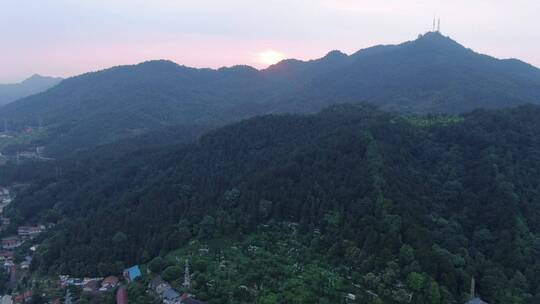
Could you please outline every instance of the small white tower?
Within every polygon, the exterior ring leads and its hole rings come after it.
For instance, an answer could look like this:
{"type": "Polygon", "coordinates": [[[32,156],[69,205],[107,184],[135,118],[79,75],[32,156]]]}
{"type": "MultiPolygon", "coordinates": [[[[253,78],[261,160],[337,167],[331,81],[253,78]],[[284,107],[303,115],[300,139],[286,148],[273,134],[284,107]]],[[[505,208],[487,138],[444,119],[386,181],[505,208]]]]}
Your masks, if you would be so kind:
{"type": "Polygon", "coordinates": [[[474,299],[476,295],[475,290],[475,280],[473,275],[471,278],[470,295],[470,299],[474,299]]]}
{"type": "Polygon", "coordinates": [[[184,279],[183,286],[184,288],[189,289],[191,285],[191,276],[189,270],[189,262],[186,258],[185,264],[184,279]]]}

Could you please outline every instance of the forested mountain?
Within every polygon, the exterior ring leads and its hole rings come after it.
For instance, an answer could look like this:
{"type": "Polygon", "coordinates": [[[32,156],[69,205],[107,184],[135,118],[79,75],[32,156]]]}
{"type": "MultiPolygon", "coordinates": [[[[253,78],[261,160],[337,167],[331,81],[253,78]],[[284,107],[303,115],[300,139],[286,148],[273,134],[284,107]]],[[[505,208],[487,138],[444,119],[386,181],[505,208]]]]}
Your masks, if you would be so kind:
{"type": "Polygon", "coordinates": [[[218,70],[186,68],[167,61],[152,61],[133,66],[124,66],[67,79],[57,86],[46,92],[26,98],[3,108],[0,115],[7,119],[9,124],[16,128],[35,124],[40,120],[47,128],[47,144],[54,150],[72,151],[77,149],[91,147],[178,124],[193,125],[223,124],[235,118],[241,118],[253,112],[253,106],[244,100],[256,100],[257,94],[254,83],[258,83],[257,71],[248,67],[236,67],[218,70]]]}
{"type": "MultiPolygon", "coordinates": [[[[316,108],[333,103],[367,101],[381,105],[385,108],[410,112],[438,112],[457,113],[469,111],[478,108],[500,108],[526,103],[540,103],[540,70],[518,60],[500,60],[484,55],[479,54],[436,32],[432,32],[421,36],[416,40],[398,45],[378,46],[362,50],[347,57],[338,53],[331,53],[333,69],[310,80],[298,95],[282,104],[283,109],[295,109],[299,110],[307,106],[316,108]],[[291,100],[296,106],[291,105],[291,100]]],[[[284,70],[302,70],[295,66],[285,63],[284,70]]],[[[307,62],[306,66],[315,64],[307,62]]],[[[317,67],[325,67],[322,63],[317,67]]]]}
{"type": "Polygon", "coordinates": [[[21,98],[26,97],[30,95],[42,92],[58,84],[62,80],[61,78],[47,77],[36,74],[25,80],[20,83],[10,84],[0,84],[0,106],[7,104],[21,98]]]}
{"type": "MultiPolygon", "coordinates": [[[[540,204],[538,193],[540,186],[540,107],[531,105],[502,110],[481,110],[459,115],[400,115],[383,112],[369,105],[335,105],[315,115],[271,115],[254,118],[210,132],[193,144],[165,149],[150,157],[137,153],[100,161],[89,155],[62,167],[62,174],[34,183],[32,188],[19,196],[9,211],[13,219],[57,223],[39,249],[32,267],[45,273],[99,274],[104,269],[119,269],[134,262],[148,262],[151,258],[183,246],[195,238],[203,242],[218,237],[243,238],[264,226],[277,227],[283,223],[293,223],[299,236],[296,244],[306,249],[298,267],[315,260],[327,260],[334,272],[347,279],[351,287],[378,292],[381,301],[375,302],[367,295],[363,303],[406,303],[407,295],[412,294],[413,303],[459,303],[466,299],[472,275],[476,278],[479,293],[490,303],[538,303],[540,296],[540,204]]],[[[251,286],[263,276],[279,281],[279,273],[270,272],[242,276],[242,285],[251,286]]],[[[230,293],[223,291],[225,300],[230,293]]]]}
{"type": "Polygon", "coordinates": [[[513,106],[525,103],[540,103],[540,70],[517,60],[500,60],[476,53],[437,32],[430,32],[413,41],[401,44],[368,48],[349,55],[334,50],[322,58],[310,61],[286,60],[264,70],[243,66],[215,70],[190,68],[167,61],[151,61],[132,66],[123,66],[70,78],[49,91],[17,101],[0,110],[0,119],[6,119],[13,128],[35,125],[41,120],[47,128],[47,145],[68,151],[90,147],[175,124],[207,124],[220,125],[258,114],[291,112],[310,113],[336,103],[369,101],[388,109],[411,112],[441,112],[458,113],[482,107],[493,108],[513,106]]]}

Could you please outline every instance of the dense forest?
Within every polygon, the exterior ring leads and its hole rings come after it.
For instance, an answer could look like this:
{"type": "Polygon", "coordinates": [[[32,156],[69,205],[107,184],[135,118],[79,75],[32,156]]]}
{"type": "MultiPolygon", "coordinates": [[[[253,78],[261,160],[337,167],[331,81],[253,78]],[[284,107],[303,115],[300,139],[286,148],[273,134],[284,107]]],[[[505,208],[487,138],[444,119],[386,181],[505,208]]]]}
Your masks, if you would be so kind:
{"type": "Polygon", "coordinates": [[[130,66],[120,66],[67,79],[48,91],[19,100],[0,109],[0,121],[6,121],[11,130],[21,130],[30,126],[36,127],[41,124],[46,127],[46,139],[38,143],[48,147],[46,154],[61,158],[67,153],[108,143],[177,124],[192,125],[223,125],[256,115],[276,113],[313,113],[335,103],[368,101],[387,109],[408,112],[431,112],[460,113],[479,108],[502,108],[528,103],[540,103],[540,70],[519,60],[501,60],[474,52],[438,32],[429,32],[415,40],[396,45],[385,45],[368,48],[349,55],[334,50],[318,60],[304,61],[289,59],[263,70],[245,66],[238,66],[214,70],[190,68],[168,61],[152,61],[130,66]]]}
{"type": "MultiPolygon", "coordinates": [[[[378,298],[362,298],[363,303],[404,303],[412,293],[414,303],[458,303],[467,299],[471,277],[476,279],[478,293],[490,303],[538,303],[540,299],[540,121],[540,107],[531,105],[505,110],[479,110],[460,115],[406,115],[383,112],[371,105],[335,105],[315,115],[270,115],[253,118],[208,133],[190,145],[165,147],[156,151],[121,153],[112,158],[98,157],[116,149],[114,145],[104,146],[98,155],[86,154],[64,164],[60,174],[43,178],[31,185],[31,190],[20,194],[7,212],[15,219],[56,224],[40,247],[32,265],[33,269],[44,274],[104,275],[117,272],[134,263],[146,263],[173,250],[187,246],[194,240],[205,243],[228,237],[246,248],[255,243],[266,251],[265,257],[279,264],[279,242],[296,242],[303,259],[294,260],[298,265],[332,272],[344,290],[357,285],[378,294],[378,298]],[[289,235],[291,226],[296,227],[293,240],[289,235]],[[275,227],[269,235],[265,227],[275,227]]],[[[242,285],[254,286],[261,277],[245,275],[238,279],[242,285]]],[[[268,288],[279,293],[284,286],[277,283],[268,288]]],[[[196,275],[210,275],[202,265],[196,275]]],[[[211,291],[199,290],[205,298],[211,291]]],[[[331,293],[323,296],[333,300],[331,293]]]]}

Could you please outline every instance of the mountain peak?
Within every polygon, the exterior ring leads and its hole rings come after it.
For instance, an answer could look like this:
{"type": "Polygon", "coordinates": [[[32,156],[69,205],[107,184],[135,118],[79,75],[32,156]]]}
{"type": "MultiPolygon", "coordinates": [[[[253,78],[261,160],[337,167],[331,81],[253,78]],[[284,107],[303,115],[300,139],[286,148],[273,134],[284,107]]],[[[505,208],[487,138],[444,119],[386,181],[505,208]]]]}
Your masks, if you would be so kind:
{"type": "Polygon", "coordinates": [[[61,82],[63,78],[59,78],[43,76],[38,74],[35,74],[19,83],[5,84],[0,84],[0,106],[2,106],[24,97],[35,94],[45,91],[61,82]]]}
{"type": "Polygon", "coordinates": [[[329,52],[322,58],[329,59],[342,58],[349,57],[346,54],[338,50],[333,50],[329,52]]]}
{"type": "Polygon", "coordinates": [[[160,66],[177,67],[178,65],[178,64],[170,60],[162,59],[158,59],[154,60],[150,60],[139,63],[137,66],[160,66]]]}
{"type": "Polygon", "coordinates": [[[46,77],[39,74],[35,73],[37,74],[34,74],[25,80],[38,79],[44,78],[46,77]]]}
{"type": "Polygon", "coordinates": [[[59,83],[62,79],[63,78],[45,76],[38,74],[34,74],[20,83],[20,85],[31,87],[46,88],[53,86],[59,83]]]}
{"type": "Polygon", "coordinates": [[[58,77],[55,77],[45,76],[38,74],[33,74],[33,75],[26,79],[22,81],[23,85],[24,83],[28,83],[45,82],[43,81],[50,82],[54,82],[59,81],[62,79],[58,77]]]}
{"type": "Polygon", "coordinates": [[[441,32],[427,32],[426,34],[420,35],[416,40],[412,41],[412,44],[418,46],[423,46],[437,48],[450,48],[465,49],[465,47],[454,40],[448,36],[444,36],[441,32]]]}

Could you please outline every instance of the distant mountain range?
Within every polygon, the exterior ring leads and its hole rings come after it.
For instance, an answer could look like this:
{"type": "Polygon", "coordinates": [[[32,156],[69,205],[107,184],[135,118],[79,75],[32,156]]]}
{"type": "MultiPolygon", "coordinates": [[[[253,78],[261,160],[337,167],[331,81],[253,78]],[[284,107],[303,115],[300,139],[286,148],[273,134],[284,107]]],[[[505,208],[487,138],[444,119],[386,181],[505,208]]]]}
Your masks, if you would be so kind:
{"type": "Polygon", "coordinates": [[[332,104],[340,103],[370,102],[384,109],[411,112],[440,112],[459,113],[478,108],[493,108],[508,107],[526,103],[540,103],[540,69],[515,59],[501,60],[474,52],[437,32],[429,32],[415,40],[396,45],[382,45],[361,50],[349,56],[335,50],[320,59],[308,61],[289,59],[263,70],[257,70],[248,66],[239,66],[217,69],[198,69],[181,66],[169,61],[152,61],[130,66],[122,66],[67,79],[48,91],[19,100],[0,109],[0,119],[7,119],[13,128],[35,125],[41,120],[49,129],[49,145],[68,150],[86,148],[177,124],[221,125],[259,114],[293,112],[312,113],[332,104]]]}
{"type": "Polygon", "coordinates": [[[7,84],[0,84],[0,106],[7,104],[21,98],[38,93],[42,92],[58,84],[63,78],[48,77],[35,74],[29,78],[19,83],[7,84]]]}

